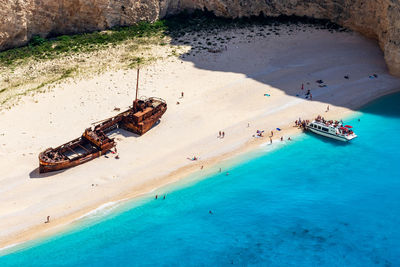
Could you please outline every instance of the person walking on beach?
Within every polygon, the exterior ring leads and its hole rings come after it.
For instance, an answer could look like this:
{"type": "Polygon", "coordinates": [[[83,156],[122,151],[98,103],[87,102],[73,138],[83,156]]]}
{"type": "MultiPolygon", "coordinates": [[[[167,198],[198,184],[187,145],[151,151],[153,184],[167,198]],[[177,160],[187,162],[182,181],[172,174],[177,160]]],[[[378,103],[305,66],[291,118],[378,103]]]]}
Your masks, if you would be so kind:
{"type": "Polygon", "coordinates": [[[329,106],[328,104],[326,112],[330,111],[329,110],[329,106]]]}
{"type": "Polygon", "coordinates": [[[47,216],[47,221],[46,219],[45,223],[49,223],[50,221],[50,216],[47,216]]]}
{"type": "Polygon", "coordinates": [[[221,138],[222,134],[221,130],[220,132],[219,130],[219,134],[218,138],[221,138]]]}
{"type": "Polygon", "coordinates": [[[225,134],[225,132],[222,132],[222,138],[224,138],[225,134]]]}
{"type": "Polygon", "coordinates": [[[181,94],[181,98],[185,97],[184,96],[184,92],[182,90],[181,94]]]}

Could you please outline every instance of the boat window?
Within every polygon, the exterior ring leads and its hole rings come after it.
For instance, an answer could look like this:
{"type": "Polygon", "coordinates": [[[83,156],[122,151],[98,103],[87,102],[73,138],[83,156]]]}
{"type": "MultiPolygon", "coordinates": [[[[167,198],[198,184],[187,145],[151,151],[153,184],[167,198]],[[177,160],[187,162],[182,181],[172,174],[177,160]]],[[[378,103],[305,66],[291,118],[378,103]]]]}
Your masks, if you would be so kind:
{"type": "Polygon", "coordinates": [[[317,128],[317,125],[312,126],[315,128],[317,128]]]}
{"type": "Polygon", "coordinates": [[[322,128],[323,131],[328,132],[329,131],[328,128],[322,128]]]}
{"type": "Polygon", "coordinates": [[[321,130],[321,126],[317,126],[319,127],[317,128],[321,130]]]}
{"type": "Polygon", "coordinates": [[[310,127],[313,127],[313,124],[310,124],[310,127]]]}

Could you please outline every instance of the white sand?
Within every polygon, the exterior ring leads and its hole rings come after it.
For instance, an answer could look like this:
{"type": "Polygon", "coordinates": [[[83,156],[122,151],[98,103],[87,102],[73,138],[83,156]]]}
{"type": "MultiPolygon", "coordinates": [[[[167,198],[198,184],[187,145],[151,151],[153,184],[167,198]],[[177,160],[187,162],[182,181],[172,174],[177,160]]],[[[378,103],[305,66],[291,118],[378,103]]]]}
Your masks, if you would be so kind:
{"type": "MultiPolygon", "coordinates": [[[[253,133],[258,129],[268,132],[277,127],[284,128],[282,132],[275,132],[274,139],[293,134],[293,122],[299,117],[310,120],[320,113],[327,118],[339,119],[378,96],[400,89],[400,80],[389,75],[377,44],[354,33],[331,33],[320,30],[309,30],[286,35],[251,38],[241,34],[227,45],[227,50],[219,53],[202,52],[182,59],[171,58],[141,70],[140,95],[161,97],[167,101],[168,109],[160,124],[141,137],[137,138],[126,132],[116,135],[120,159],[102,157],[85,164],[54,175],[38,176],[38,153],[48,147],[55,147],[81,135],[90,124],[116,114],[113,107],[120,107],[122,111],[132,103],[136,81],[136,70],[112,72],[87,80],[70,82],[59,85],[51,92],[23,98],[21,105],[0,113],[0,247],[28,240],[49,232],[108,202],[134,196],[180,178],[203,165],[207,167],[252,145],[253,133]],[[301,83],[312,89],[313,101],[309,101],[295,95],[306,91],[300,91],[301,83]],[[329,87],[319,88],[315,82],[318,78],[324,80],[329,87]],[[192,162],[186,159],[195,155],[201,158],[201,162],[192,162]],[[224,139],[217,138],[218,131],[224,131],[226,135],[224,139]],[[379,74],[376,80],[367,77],[374,73],[379,74]],[[47,215],[51,216],[50,224],[44,224],[47,215]],[[184,99],[179,99],[182,90],[185,94],[184,99]],[[328,103],[331,111],[325,113],[328,103]],[[349,75],[350,79],[344,79],[343,75],[349,75]],[[265,93],[272,95],[266,98],[265,93]]],[[[261,141],[270,142],[267,136],[261,141]]],[[[243,30],[227,33],[233,35],[243,30]]]]}

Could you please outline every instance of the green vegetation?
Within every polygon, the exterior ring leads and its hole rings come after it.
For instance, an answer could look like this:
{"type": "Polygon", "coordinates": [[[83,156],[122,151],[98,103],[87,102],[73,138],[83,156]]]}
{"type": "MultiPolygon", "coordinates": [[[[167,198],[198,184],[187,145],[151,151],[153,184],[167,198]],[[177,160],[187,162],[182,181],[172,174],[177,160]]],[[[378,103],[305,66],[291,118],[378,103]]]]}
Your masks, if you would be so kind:
{"type": "MultiPolygon", "coordinates": [[[[52,79],[48,80],[45,82],[43,82],[37,86],[29,89],[17,94],[11,95],[1,100],[1,105],[5,105],[8,101],[17,97],[23,96],[28,94],[29,93],[38,91],[48,85],[53,84],[66,78],[71,77],[73,73],[77,71],[77,68],[69,68],[62,71],[61,75],[52,79]]],[[[5,89],[0,90],[0,93],[3,92],[7,90],[7,88],[3,88],[5,89]]]]}
{"type": "MultiPolygon", "coordinates": [[[[73,53],[90,52],[116,45],[130,39],[138,39],[138,44],[145,44],[148,37],[163,37],[168,35],[174,39],[181,37],[188,33],[192,33],[198,31],[205,31],[210,34],[218,30],[249,27],[257,24],[277,26],[281,24],[313,24],[329,30],[344,30],[341,27],[326,20],[320,20],[303,17],[288,16],[270,17],[259,16],[250,18],[233,19],[219,18],[208,12],[197,11],[191,14],[184,12],[175,16],[162,20],[157,21],[153,23],[141,22],[135,25],[127,27],[116,27],[106,31],[71,35],[69,36],[65,35],[53,38],[45,39],[39,36],[34,36],[27,46],[11,49],[6,51],[0,52],[0,65],[6,66],[10,66],[22,60],[30,58],[37,59],[52,59],[73,53]]],[[[160,40],[161,44],[166,44],[160,40]]]]}
{"type": "Polygon", "coordinates": [[[89,52],[108,47],[110,45],[122,43],[124,41],[129,39],[149,37],[162,36],[166,28],[165,21],[158,21],[154,23],[141,22],[133,26],[127,27],[117,27],[107,31],[73,35],[69,36],[65,35],[53,38],[45,39],[38,36],[34,36],[27,46],[11,49],[0,53],[0,64],[4,66],[10,66],[22,60],[30,58],[37,59],[52,59],[71,53],[76,53],[89,52]]]}
{"type": "MultiPolygon", "coordinates": [[[[166,57],[186,57],[204,51],[217,51],[227,42],[237,37],[227,30],[236,29],[243,39],[249,31],[247,38],[254,38],[258,36],[266,37],[272,34],[278,35],[281,29],[278,25],[310,26],[317,29],[327,29],[332,32],[336,30],[343,31],[347,30],[327,21],[294,16],[266,17],[261,15],[257,17],[236,19],[217,18],[211,12],[184,13],[152,23],[143,22],[127,27],[116,27],[108,30],[95,32],[46,38],[34,35],[26,46],[0,52],[0,109],[10,107],[20,96],[46,91],[53,84],[71,77],[83,76],[87,77],[113,69],[136,68],[166,57]],[[225,31],[226,36],[222,36],[218,34],[225,31]]],[[[293,30],[289,29],[289,33],[293,30]]]]}

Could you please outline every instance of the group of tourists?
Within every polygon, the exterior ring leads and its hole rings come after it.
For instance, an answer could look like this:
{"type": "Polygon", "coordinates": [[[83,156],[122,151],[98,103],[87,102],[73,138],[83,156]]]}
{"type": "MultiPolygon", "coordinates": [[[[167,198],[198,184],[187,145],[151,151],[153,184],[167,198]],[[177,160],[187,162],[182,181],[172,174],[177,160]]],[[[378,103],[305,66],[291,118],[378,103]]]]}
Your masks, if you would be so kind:
{"type": "Polygon", "coordinates": [[[301,120],[301,118],[299,118],[299,119],[295,121],[295,126],[299,128],[305,129],[306,126],[309,122],[309,120],[301,120]]]}

